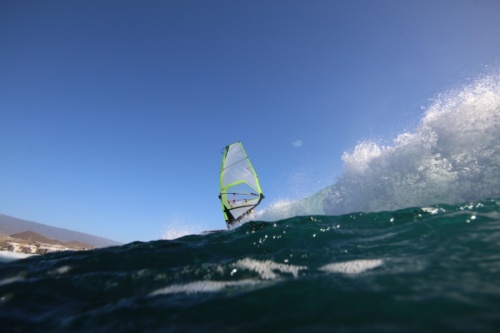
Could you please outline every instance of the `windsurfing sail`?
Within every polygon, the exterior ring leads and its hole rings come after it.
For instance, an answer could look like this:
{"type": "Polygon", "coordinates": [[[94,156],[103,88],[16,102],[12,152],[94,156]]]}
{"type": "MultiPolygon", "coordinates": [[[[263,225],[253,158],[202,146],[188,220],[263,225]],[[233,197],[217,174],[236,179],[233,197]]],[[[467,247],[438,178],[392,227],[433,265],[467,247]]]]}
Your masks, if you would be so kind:
{"type": "Polygon", "coordinates": [[[259,182],[258,177],[249,159],[241,142],[236,142],[224,147],[222,165],[220,175],[220,193],[219,197],[221,201],[224,217],[228,228],[238,222],[253,211],[253,210],[261,201],[264,197],[259,182]]]}

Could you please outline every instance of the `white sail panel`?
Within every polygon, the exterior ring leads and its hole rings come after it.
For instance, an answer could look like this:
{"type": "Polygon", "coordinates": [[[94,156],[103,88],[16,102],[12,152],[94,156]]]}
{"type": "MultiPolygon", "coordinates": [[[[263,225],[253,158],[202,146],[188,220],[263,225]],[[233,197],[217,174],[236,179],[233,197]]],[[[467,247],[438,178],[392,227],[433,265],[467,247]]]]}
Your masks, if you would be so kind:
{"type": "Polygon", "coordinates": [[[263,197],[257,175],[240,141],[225,147],[220,176],[220,197],[225,218],[228,227],[242,219],[246,215],[253,210],[253,208],[259,204],[263,197]]]}

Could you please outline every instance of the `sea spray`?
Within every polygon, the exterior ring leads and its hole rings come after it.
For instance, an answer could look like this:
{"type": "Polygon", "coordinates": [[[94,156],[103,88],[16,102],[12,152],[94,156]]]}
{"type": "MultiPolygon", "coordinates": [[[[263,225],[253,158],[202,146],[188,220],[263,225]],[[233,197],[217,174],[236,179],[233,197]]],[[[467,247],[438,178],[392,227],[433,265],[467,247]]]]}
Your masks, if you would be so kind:
{"type": "Polygon", "coordinates": [[[186,223],[190,219],[177,216],[173,216],[168,220],[163,232],[162,233],[162,239],[168,240],[172,240],[180,237],[192,234],[199,233],[204,229],[199,224],[194,222],[186,223]]]}
{"type": "Polygon", "coordinates": [[[321,214],[336,215],[359,211],[368,212],[401,209],[407,207],[428,205],[434,203],[446,203],[450,204],[500,196],[500,75],[484,77],[467,86],[438,96],[426,111],[414,133],[402,133],[394,139],[392,145],[383,146],[373,142],[360,142],[352,152],[343,153],[344,170],[333,185],[308,198],[285,205],[280,205],[260,213],[259,219],[270,221],[293,216],[311,214],[321,214]]]}

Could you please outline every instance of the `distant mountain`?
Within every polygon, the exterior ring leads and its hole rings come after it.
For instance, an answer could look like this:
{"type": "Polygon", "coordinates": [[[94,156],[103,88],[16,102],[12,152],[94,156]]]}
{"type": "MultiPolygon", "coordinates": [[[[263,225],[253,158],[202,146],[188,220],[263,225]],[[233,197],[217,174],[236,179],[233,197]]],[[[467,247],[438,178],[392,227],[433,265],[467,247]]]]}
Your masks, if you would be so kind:
{"type": "Polygon", "coordinates": [[[110,246],[121,245],[121,243],[108,239],[76,231],[51,226],[31,221],[21,219],[1,214],[0,215],[0,233],[2,234],[11,235],[26,232],[33,232],[52,240],[56,240],[64,243],[73,242],[89,244],[95,247],[106,247],[110,246]]]}
{"type": "Polygon", "coordinates": [[[78,241],[64,242],[57,240],[50,239],[46,237],[32,231],[26,231],[19,233],[10,235],[10,237],[24,240],[30,242],[35,242],[39,243],[57,245],[61,246],[65,246],[69,248],[73,248],[88,249],[95,247],[89,244],[78,241]]]}
{"type": "Polygon", "coordinates": [[[23,232],[10,235],[10,237],[21,239],[31,242],[36,242],[48,244],[55,244],[59,245],[64,244],[64,243],[57,240],[54,240],[41,235],[32,231],[25,231],[23,232]]]}

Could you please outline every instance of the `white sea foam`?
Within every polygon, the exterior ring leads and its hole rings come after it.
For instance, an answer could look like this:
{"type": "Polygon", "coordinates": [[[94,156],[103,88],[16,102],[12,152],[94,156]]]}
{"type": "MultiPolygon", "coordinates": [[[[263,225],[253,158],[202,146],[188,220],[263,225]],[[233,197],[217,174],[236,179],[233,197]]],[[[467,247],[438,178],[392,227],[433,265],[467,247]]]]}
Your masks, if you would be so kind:
{"type": "Polygon", "coordinates": [[[34,255],[36,254],[28,254],[16,252],[8,251],[0,251],[0,262],[8,262],[20,259],[21,259],[27,258],[34,255]]]}
{"type": "Polygon", "coordinates": [[[338,263],[332,263],[321,267],[320,270],[332,273],[340,273],[353,275],[362,273],[366,271],[383,265],[383,260],[379,259],[374,259],[372,260],[355,260],[346,262],[338,263]]]}
{"type": "Polygon", "coordinates": [[[0,286],[5,285],[19,281],[24,280],[26,275],[26,272],[22,271],[15,276],[8,278],[7,278],[0,280],[0,286]]]}
{"type": "Polygon", "coordinates": [[[60,267],[59,267],[51,271],[49,271],[49,274],[54,274],[52,275],[59,274],[64,274],[69,272],[72,268],[71,266],[65,265],[60,267]]]}
{"type": "MultiPolygon", "coordinates": [[[[212,280],[205,280],[195,281],[183,284],[176,284],[156,290],[149,294],[152,296],[167,294],[186,293],[184,294],[207,293],[213,293],[222,291],[228,288],[237,288],[261,286],[266,286],[272,281],[280,281],[283,275],[291,275],[296,278],[300,271],[307,268],[304,266],[299,266],[277,263],[270,260],[257,260],[249,258],[245,258],[235,262],[231,266],[231,275],[237,274],[240,271],[250,271],[258,274],[258,278],[250,279],[245,279],[234,281],[212,280]]],[[[220,267],[215,270],[222,270],[220,267]]]]}
{"type": "Polygon", "coordinates": [[[462,89],[439,95],[425,113],[415,131],[399,134],[390,145],[384,146],[371,142],[361,142],[350,152],[343,153],[344,171],[334,184],[309,198],[286,205],[271,207],[259,216],[263,220],[271,221],[299,215],[314,214],[338,215],[358,211],[368,212],[399,209],[409,207],[424,207],[432,204],[441,203],[453,204],[484,199],[490,197],[500,197],[500,75],[483,78],[462,89]]]}
{"type": "Polygon", "coordinates": [[[421,207],[421,209],[425,212],[430,214],[435,215],[439,213],[445,212],[446,211],[442,208],[428,207],[421,207]]]}
{"type": "Polygon", "coordinates": [[[292,216],[296,209],[292,204],[297,205],[297,202],[293,202],[289,200],[284,199],[280,199],[271,203],[267,209],[260,209],[255,212],[255,219],[260,220],[270,220],[272,221],[284,218],[283,216],[287,217],[292,216]]]}
{"type": "Polygon", "coordinates": [[[211,293],[218,292],[230,287],[240,287],[256,285],[259,282],[255,280],[247,279],[248,280],[232,281],[196,281],[188,283],[182,284],[176,284],[163,288],[156,290],[149,294],[152,296],[168,294],[184,293],[188,294],[201,293],[211,293]]]}
{"type": "Polygon", "coordinates": [[[235,267],[238,269],[246,269],[251,270],[258,273],[261,279],[270,280],[276,279],[283,273],[287,274],[291,274],[295,277],[299,276],[298,275],[299,271],[306,269],[306,266],[298,266],[286,264],[282,264],[274,262],[270,260],[261,261],[249,258],[245,258],[240,260],[235,263],[235,267]]]}

